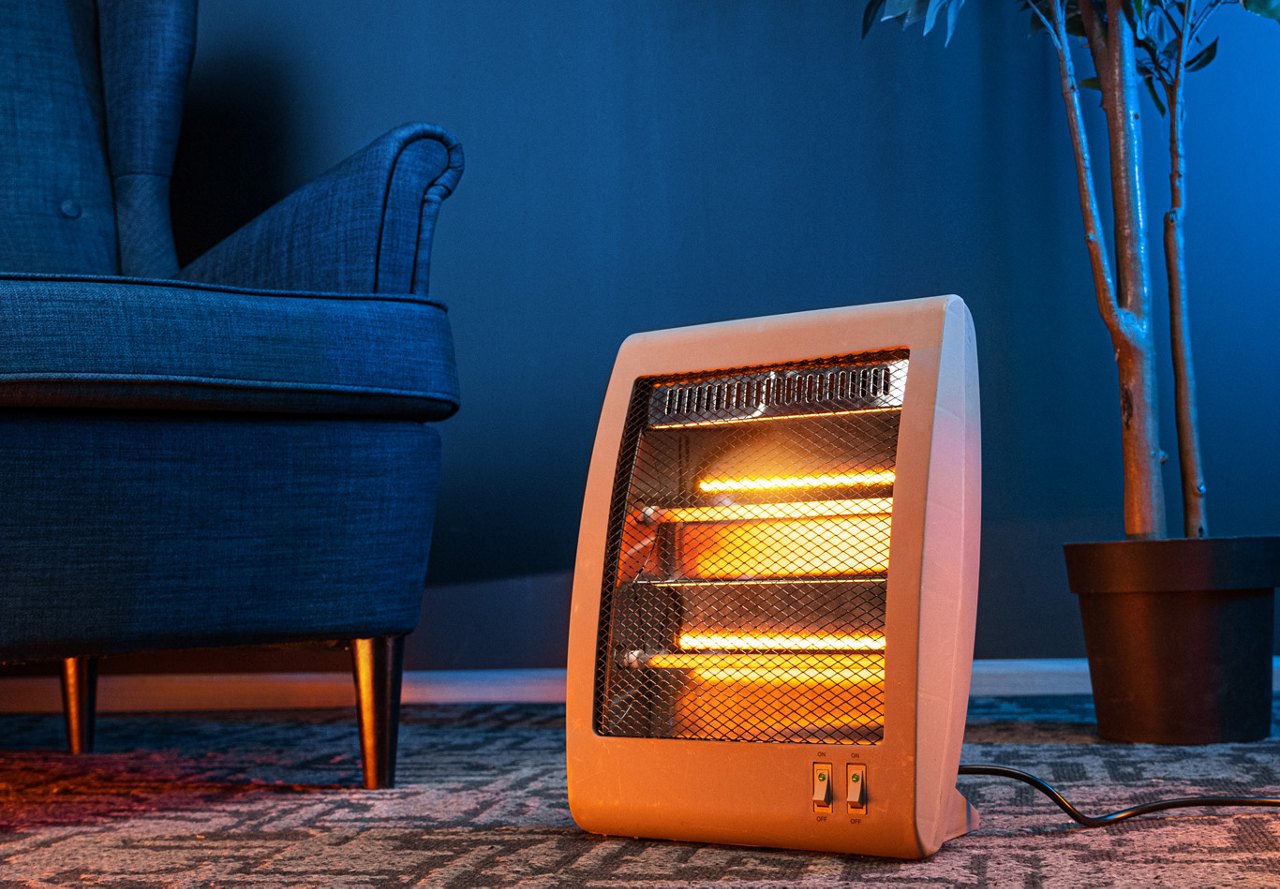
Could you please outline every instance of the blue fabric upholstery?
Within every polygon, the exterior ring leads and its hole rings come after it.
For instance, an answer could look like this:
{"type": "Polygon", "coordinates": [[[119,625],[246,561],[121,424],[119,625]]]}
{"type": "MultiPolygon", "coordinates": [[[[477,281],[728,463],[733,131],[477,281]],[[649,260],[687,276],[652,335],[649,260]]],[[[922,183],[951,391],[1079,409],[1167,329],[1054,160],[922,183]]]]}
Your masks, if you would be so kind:
{"type": "Polygon", "coordinates": [[[452,136],[436,127],[418,124],[398,127],[269,210],[182,270],[180,279],[262,288],[375,293],[427,293],[430,245],[439,206],[455,186],[462,172],[462,149],[452,136]]]}
{"type": "Polygon", "coordinates": [[[4,602],[0,609],[0,651],[8,659],[93,655],[139,649],[400,634],[415,627],[424,584],[439,462],[438,436],[432,426],[413,422],[243,416],[185,416],[7,411],[0,418],[0,462],[5,472],[5,502],[0,514],[0,546],[4,567],[4,602]]]}
{"type": "Polygon", "coordinates": [[[179,134],[184,91],[195,46],[196,6],[194,0],[99,0],[99,38],[107,128],[108,157],[114,189],[119,248],[119,274],[142,277],[169,277],[178,270],[169,216],[169,185],[179,134]]]}
{"type": "Polygon", "coordinates": [[[0,276],[0,391],[0,407],[37,407],[169,410],[235,410],[407,417],[425,420],[442,419],[456,410],[458,395],[447,315],[440,304],[408,297],[243,290],[159,281],[57,277],[27,278],[0,276]]]}
{"type": "Polygon", "coordinates": [[[101,97],[102,89],[93,3],[70,0],[0,0],[0,135],[0,270],[102,274],[116,274],[117,241],[111,180],[104,152],[105,128],[101,97]]]}
{"type": "Polygon", "coordinates": [[[428,249],[439,205],[461,174],[461,151],[451,136],[435,127],[414,124],[394,131],[224,242],[173,280],[177,271],[168,214],[168,186],[194,38],[195,0],[0,0],[0,553],[0,660],[86,656],[144,648],[396,635],[414,628],[422,596],[440,459],[438,436],[426,422],[451,415],[458,397],[447,314],[427,296],[428,249]]]}

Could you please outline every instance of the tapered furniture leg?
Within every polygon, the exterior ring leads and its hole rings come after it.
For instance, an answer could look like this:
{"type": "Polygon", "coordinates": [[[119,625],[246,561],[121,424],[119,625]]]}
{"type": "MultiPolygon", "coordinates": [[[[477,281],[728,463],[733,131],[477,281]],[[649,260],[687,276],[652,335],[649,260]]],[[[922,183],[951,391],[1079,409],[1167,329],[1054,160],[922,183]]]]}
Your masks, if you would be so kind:
{"type": "Polygon", "coordinates": [[[62,660],[61,683],[63,709],[69,752],[73,754],[89,753],[93,750],[98,662],[95,657],[69,657],[62,660]]]}
{"type": "Polygon", "coordinates": [[[369,789],[390,788],[394,786],[397,748],[403,655],[403,636],[387,636],[352,640],[353,667],[359,728],[362,753],[364,787],[369,789]]]}

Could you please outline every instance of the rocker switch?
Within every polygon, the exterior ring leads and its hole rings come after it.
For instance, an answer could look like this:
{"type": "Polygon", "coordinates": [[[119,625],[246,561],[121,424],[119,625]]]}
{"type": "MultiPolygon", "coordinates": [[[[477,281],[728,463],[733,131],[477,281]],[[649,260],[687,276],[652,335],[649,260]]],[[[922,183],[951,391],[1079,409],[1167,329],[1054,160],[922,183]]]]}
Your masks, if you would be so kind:
{"type": "Polygon", "coordinates": [[[855,764],[851,763],[846,765],[847,790],[846,797],[849,814],[865,814],[867,801],[866,776],[866,766],[862,764],[855,764]]]}
{"type": "Polygon", "coordinates": [[[813,810],[817,813],[828,813],[832,812],[833,788],[833,768],[831,763],[814,763],[812,770],[812,792],[813,810]]]}

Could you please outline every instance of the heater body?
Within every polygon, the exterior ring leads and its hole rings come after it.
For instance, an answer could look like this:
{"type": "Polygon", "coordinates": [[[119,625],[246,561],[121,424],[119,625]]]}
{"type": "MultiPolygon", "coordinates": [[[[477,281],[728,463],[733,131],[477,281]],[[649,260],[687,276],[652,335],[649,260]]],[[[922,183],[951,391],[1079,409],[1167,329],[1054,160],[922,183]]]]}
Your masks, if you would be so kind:
{"type": "Polygon", "coordinates": [[[977,583],[980,471],[977,370],[972,321],[961,299],[950,296],[713,324],[632,336],[621,347],[607,393],[589,473],[574,582],[567,688],[567,762],[571,813],[581,828],[598,833],[918,858],[976,825],[976,815],[955,788],[971,671],[977,583]]]}

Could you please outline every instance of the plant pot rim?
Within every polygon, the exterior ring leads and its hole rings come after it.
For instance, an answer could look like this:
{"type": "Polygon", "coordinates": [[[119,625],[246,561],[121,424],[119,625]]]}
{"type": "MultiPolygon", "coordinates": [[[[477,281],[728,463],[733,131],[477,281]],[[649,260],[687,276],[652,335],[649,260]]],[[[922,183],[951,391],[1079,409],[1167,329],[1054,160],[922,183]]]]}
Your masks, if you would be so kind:
{"type": "Polygon", "coordinates": [[[1064,544],[1069,586],[1077,594],[1238,590],[1271,590],[1280,585],[1280,536],[1144,539],[1064,544]]]}

